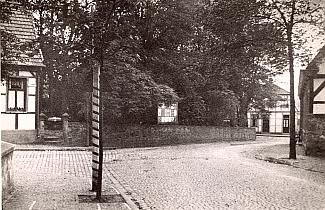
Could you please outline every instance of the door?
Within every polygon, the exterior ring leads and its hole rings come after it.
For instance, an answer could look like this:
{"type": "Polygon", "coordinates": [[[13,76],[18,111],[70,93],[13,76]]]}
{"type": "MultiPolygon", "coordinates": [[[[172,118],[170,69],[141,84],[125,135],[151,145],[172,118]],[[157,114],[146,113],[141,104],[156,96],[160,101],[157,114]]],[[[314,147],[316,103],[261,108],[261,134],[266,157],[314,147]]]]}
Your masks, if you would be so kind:
{"type": "Polygon", "coordinates": [[[269,118],[265,117],[264,119],[263,117],[262,126],[262,132],[269,132],[269,118]]]}
{"type": "Polygon", "coordinates": [[[283,115],[283,133],[289,133],[289,115],[283,115]]]}

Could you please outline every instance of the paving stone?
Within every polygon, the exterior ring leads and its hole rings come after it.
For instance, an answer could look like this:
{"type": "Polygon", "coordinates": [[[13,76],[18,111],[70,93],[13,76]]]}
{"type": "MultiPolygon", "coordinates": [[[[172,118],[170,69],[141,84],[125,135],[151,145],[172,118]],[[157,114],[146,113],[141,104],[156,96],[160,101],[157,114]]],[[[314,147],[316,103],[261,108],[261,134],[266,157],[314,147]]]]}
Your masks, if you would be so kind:
{"type": "MultiPolygon", "coordinates": [[[[255,144],[240,144],[232,146],[228,143],[198,144],[148,148],[122,149],[104,152],[103,182],[103,195],[121,191],[129,202],[132,201],[134,206],[140,209],[159,209],[163,210],[186,209],[325,209],[325,174],[285,165],[274,164],[254,159],[254,154],[258,149],[267,146],[283,143],[283,139],[265,139],[255,144]],[[252,155],[247,155],[244,151],[248,151],[252,155]]],[[[91,176],[91,152],[84,150],[74,151],[70,150],[52,151],[15,151],[13,160],[14,166],[14,177],[16,192],[10,200],[3,204],[3,209],[117,209],[129,209],[124,203],[113,204],[105,203],[98,204],[94,203],[78,203],[78,195],[89,193],[91,176]]],[[[314,160],[313,165],[318,161],[314,160]]]]}
{"type": "MultiPolygon", "coordinates": [[[[86,194],[90,194],[91,184],[91,153],[86,151],[15,151],[13,160],[14,168],[14,173],[15,193],[8,201],[3,204],[3,209],[13,210],[28,209],[38,209],[42,210],[51,209],[111,209],[122,210],[130,208],[123,202],[115,203],[80,203],[78,199],[78,195],[86,194]]],[[[103,181],[103,195],[118,194],[113,184],[107,176],[103,181]]],[[[107,154],[105,154],[105,160],[111,157],[107,154]]]]}
{"type": "Polygon", "coordinates": [[[325,209],[325,176],[321,173],[313,173],[302,169],[269,163],[262,161],[247,158],[240,153],[260,145],[246,145],[232,146],[220,144],[204,144],[200,145],[191,145],[146,149],[131,149],[120,152],[120,160],[106,166],[114,172],[116,177],[125,185],[129,186],[132,196],[141,203],[143,209],[263,209],[325,209]]]}

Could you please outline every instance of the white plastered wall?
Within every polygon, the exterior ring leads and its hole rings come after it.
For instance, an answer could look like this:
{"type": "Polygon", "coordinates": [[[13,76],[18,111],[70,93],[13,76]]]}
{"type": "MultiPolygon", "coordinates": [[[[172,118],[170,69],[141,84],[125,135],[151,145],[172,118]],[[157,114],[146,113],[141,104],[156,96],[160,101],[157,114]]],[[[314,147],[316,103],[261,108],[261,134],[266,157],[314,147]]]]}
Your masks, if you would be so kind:
{"type": "MultiPolygon", "coordinates": [[[[325,104],[314,104],[313,107],[313,113],[316,114],[325,114],[325,104]]],[[[314,99],[316,101],[325,101],[325,88],[323,88],[323,90],[319,93],[318,94],[314,99]]],[[[325,79],[321,78],[317,79],[314,79],[314,92],[325,80],[325,79]]],[[[323,59],[321,64],[319,66],[319,70],[318,74],[325,74],[325,59],[323,59]]]]}

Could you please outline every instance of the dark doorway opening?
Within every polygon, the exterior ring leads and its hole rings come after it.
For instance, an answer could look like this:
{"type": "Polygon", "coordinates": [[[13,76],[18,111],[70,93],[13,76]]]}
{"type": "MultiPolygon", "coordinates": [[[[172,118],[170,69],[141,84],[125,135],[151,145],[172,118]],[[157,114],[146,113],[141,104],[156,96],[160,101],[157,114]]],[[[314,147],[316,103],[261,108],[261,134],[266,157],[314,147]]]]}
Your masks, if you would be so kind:
{"type": "Polygon", "coordinates": [[[283,115],[283,133],[289,133],[289,115],[283,115]]]}
{"type": "Polygon", "coordinates": [[[270,128],[269,130],[269,118],[263,118],[262,125],[262,132],[269,132],[270,128]]]}

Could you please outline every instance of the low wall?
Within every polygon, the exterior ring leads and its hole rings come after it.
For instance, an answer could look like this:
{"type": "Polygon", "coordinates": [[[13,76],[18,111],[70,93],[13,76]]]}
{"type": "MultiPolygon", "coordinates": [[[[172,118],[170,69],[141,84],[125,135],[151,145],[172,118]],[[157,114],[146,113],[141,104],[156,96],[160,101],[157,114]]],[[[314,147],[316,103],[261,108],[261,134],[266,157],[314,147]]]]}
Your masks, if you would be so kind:
{"type": "Polygon", "coordinates": [[[88,144],[89,144],[87,140],[88,136],[88,128],[86,124],[85,123],[73,122],[69,122],[68,135],[69,138],[71,138],[70,143],[77,146],[88,146],[88,144]]]}
{"type": "Polygon", "coordinates": [[[44,143],[44,137],[49,136],[53,136],[58,137],[59,141],[61,141],[61,145],[64,146],[88,146],[89,143],[87,141],[88,136],[87,126],[85,123],[75,122],[68,122],[68,139],[64,140],[63,135],[63,130],[47,130],[49,129],[44,130],[40,130],[40,134],[41,138],[40,143],[44,143]]]}
{"type": "Polygon", "coordinates": [[[303,131],[303,143],[305,150],[306,155],[323,156],[325,156],[325,118],[323,117],[317,117],[313,115],[307,115],[305,118],[306,122],[307,120],[306,127],[303,131]]]}
{"type": "Polygon", "coordinates": [[[12,160],[14,149],[14,145],[5,142],[1,142],[1,152],[2,156],[1,160],[2,174],[2,202],[7,199],[9,195],[13,192],[14,185],[13,180],[13,169],[12,160]]]}
{"type": "Polygon", "coordinates": [[[103,145],[109,147],[115,147],[119,148],[128,147],[145,147],[150,146],[173,145],[177,144],[200,143],[206,143],[222,141],[251,141],[256,140],[256,133],[254,128],[240,128],[226,127],[204,126],[192,126],[172,125],[140,126],[106,126],[103,130],[103,145]]]}
{"type": "Polygon", "coordinates": [[[7,142],[15,144],[20,144],[33,143],[37,141],[36,132],[36,130],[1,130],[1,140],[7,142]]]}

